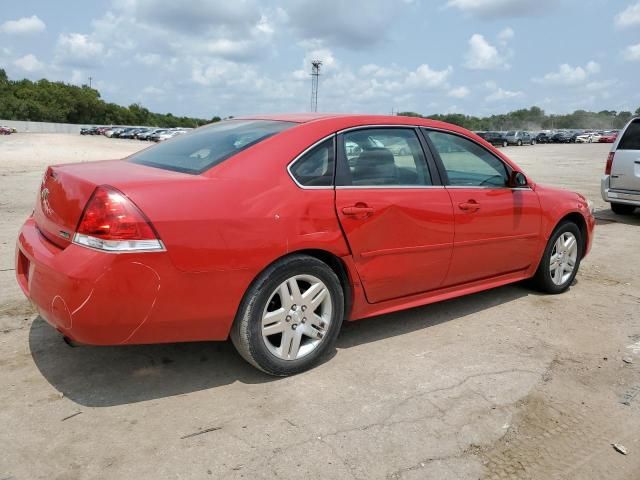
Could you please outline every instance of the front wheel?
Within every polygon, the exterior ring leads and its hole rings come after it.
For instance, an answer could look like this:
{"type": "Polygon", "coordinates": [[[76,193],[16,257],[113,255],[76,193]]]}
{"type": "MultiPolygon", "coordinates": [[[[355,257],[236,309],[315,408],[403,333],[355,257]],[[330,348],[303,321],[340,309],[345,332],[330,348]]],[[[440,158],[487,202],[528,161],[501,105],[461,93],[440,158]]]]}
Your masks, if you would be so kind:
{"type": "Polygon", "coordinates": [[[550,238],[533,280],[534,286],[545,293],[558,294],[567,290],[575,278],[578,271],[583,252],[583,244],[581,232],[577,225],[572,222],[565,222],[558,226],[550,238]]]}
{"type": "Polygon", "coordinates": [[[293,375],[313,367],[333,348],[343,320],[344,312],[344,296],[340,281],[332,269],[318,259],[304,255],[292,255],[276,262],[263,272],[248,290],[241,304],[231,331],[231,339],[241,356],[250,363],[266,373],[277,376],[293,375]]]}
{"type": "Polygon", "coordinates": [[[518,140],[517,144],[518,146],[522,146],[522,144],[523,144],[521,140],[518,140]]]}
{"type": "Polygon", "coordinates": [[[503,144],[502,142],[503,147],[507,147],[508,146],[508,142],[507,141],[503,141],[503,144]]]}
{"type": "Polygon", "coordinates": [[[634,205],[615,203],[611,203],[611,210],[615,213],[621,215],[629,215],[633,213],[636,207],[634,205]]]}
{"type": "Polygon", "coordinates": [[[531,143],[532,146],[536,145],[536,140],[532,140],[531,143]]]}

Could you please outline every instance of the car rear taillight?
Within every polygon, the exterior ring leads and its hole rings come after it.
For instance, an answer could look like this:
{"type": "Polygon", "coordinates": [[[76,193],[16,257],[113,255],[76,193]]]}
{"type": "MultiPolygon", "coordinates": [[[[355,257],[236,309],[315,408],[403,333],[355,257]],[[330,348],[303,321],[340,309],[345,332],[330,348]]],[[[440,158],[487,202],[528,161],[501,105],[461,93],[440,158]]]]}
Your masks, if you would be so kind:
{"type": "Polygon", "coordinates": [[[607,158],[607,160],[605,168],[605,173],[606,175],[610,175],[611,174],[612,166],[614,158],[615,152],[610,152],[607,158]]]}
{"type": "Polygon", "coordinates": [[[99,186],[93,193],[86,206],[80,220],[74,236],[73,242],[77,244],[106,251],[116,252],[139,251],[153,251],[164,250],[164,246],[158,237],[150,222],[135,204],[119,191],[110,186],[99,186]]]}

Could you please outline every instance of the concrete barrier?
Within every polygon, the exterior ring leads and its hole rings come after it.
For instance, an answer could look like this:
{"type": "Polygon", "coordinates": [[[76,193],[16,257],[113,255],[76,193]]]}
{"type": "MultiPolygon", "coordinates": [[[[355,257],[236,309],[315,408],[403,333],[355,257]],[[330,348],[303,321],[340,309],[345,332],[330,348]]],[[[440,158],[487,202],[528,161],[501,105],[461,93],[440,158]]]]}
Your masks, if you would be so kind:
{"type": "Polygon", "coordinates": [[[6,126],[16,128],[18,132],[25,133],[58,133],[79,134],[81,128],[93,125],[84,125],[72,124],[58,123],[40,122],[26,121],[4,120],[0,119],[0,126],[6,126]]]}

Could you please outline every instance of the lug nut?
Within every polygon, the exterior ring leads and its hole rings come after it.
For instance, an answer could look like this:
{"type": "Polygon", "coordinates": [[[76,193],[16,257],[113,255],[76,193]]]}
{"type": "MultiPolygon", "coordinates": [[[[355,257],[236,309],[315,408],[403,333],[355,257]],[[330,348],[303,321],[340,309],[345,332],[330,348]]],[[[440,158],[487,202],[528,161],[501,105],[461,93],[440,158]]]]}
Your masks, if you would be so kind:
{"type": "Polygon", "coordinates": [[[289,322],[291,320],[291,316],[287,315],[286,317],[286,321],[289,322]]]}
{"type": "Polygon", "coordinates": [[[297,305],[295,304],[293,304],[291,308],[291,309],[295,311],[296,309],[297,311],[297,305]]]}
{"type": "Polygon", "coordinates": [[[302,311],[305,311],[307,309],[306,305],[304,305],[301,307],[302,311]]]}
{"type": "Polygon", "coordinates": [[[307,320],[305,316],[302,320],[302,323],[306,323],[306,319],[307,320]]]}

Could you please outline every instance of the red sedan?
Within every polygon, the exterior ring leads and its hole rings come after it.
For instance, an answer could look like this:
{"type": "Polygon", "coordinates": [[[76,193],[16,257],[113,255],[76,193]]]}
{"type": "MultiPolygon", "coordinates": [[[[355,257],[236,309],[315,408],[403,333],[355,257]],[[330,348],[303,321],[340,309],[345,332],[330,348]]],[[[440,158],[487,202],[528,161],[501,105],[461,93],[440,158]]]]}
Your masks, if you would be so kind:
{"type": "Polygon", "coordinates": [[[598,142],[601,143],[613,143],[617,140],[618,132],[608,132],[600,136],[598,142]]]}
{"type": "Polygon", "coordinates": [[[439,301],[527,279],[548,293],[561,293],[570,286],[591,244],[595,221],[586,198],[576,193],[536,184],[500,151],[466,129],[435,121],[394,116],[351,116],[301,114],[235,119],[214,124],[119,160],[52,166],[45,172],[35,209],[20,231],[16,253],[17,280],[42,317],[69,340],[94,345],[136,344],[231,339],[244,358],[267,373],[279,375],[295,374],[316,364],[333,346],[344,319],[355,320],[439,301]]]}

